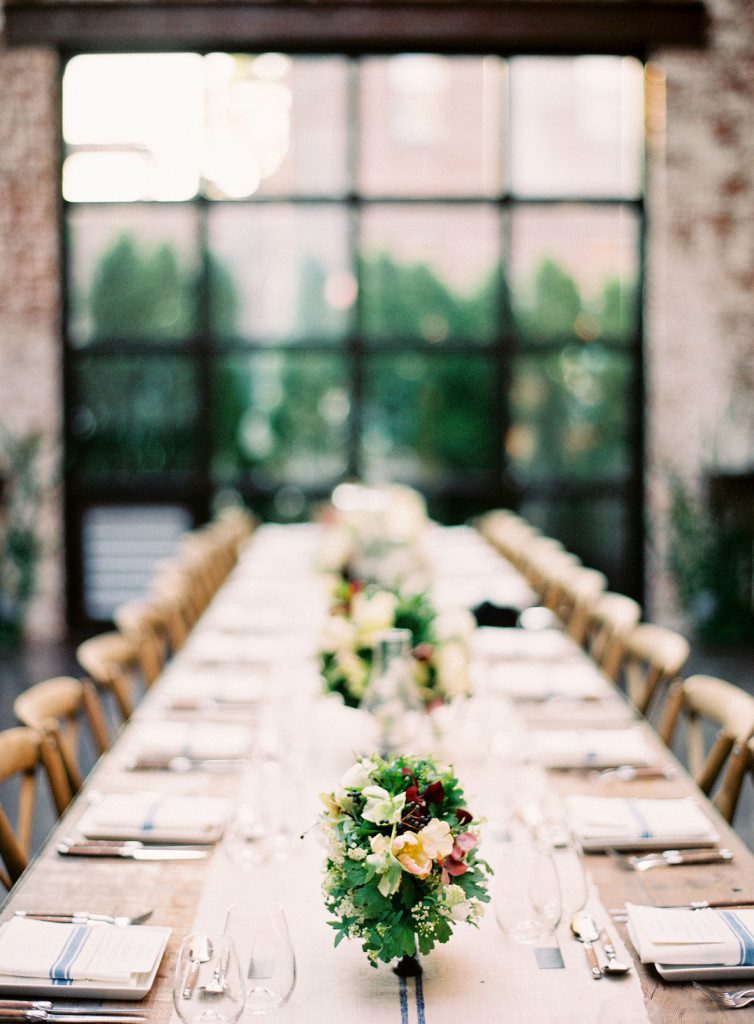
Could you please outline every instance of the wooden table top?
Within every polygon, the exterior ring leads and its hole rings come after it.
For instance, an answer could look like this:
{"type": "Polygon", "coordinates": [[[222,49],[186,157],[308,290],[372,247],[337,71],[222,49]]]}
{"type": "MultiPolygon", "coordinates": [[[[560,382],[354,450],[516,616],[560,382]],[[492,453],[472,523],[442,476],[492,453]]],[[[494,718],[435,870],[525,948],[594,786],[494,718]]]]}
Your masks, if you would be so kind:
{"type": "MultiPolygon", "coordinates": [[[[18,909],[68,912],[79,909],[108,914],[137,914],[150,907],[155,911],[150,923],[172,926],[173,933],[155,983],[142,1005],[153,1024],[167,1024],[172,1014],[172,981],[177,951],[183,936],[191,930],[211,859],[196,861],[118,863],[117,871],[109,860],[68,858],[57,855],[56,842],[73,832],[92,792],[100,788],[125,792],[145,789],[145,774],[123,770],[130,724],[91,773],[83,790],[4,903],[0,916],[3,921],[18,909]]],[[[605,907],[622,907],[626,901],[656,904],[685,904],[697,899],[754,898],[754,856],[702,795],[679,765],[674,779],[615,782],[596,788],[585,771],[549,772],[551,783],[559,794],[586,793],[613,796],[671,797],[691,795],[701,803],[721,834],[720,844],[734,850],[734,861],[724,864],[660,868],[642,873],[621,870],[611,858],[600,854],[587,855],[587,863],[605,907]]],[[[721,1012],[688,983],[664,983],[652,968],[636,963],[646,1001],[661,1006],[666,1024],[704,1024],[721,1019],[721,1012]]],[[[202,793],[228,794],[238,782],[232,776],[217,774],[203,776],[202,793]]],[[[159,679],[143,703],[143,713],[153,711],[164,682],[159,679]]],[[[658,748],[658,761],[675,762],[646,723],[642,725],[658,748]]],[[[624,925],[616,927],[625,940],[624,925]]]]}

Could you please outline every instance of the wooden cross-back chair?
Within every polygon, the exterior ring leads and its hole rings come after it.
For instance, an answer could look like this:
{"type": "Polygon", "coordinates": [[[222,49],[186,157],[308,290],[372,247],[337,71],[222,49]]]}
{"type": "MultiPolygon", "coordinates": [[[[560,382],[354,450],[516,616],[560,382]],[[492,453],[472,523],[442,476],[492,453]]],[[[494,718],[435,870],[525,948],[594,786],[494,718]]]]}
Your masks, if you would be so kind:
{"type": "Polygon", "coordinates": [[[598,596],[606,590],[607,578],[603,573],[597,570],[563,562],[561,567],[552,578],[545,594],[544,604],[557,615],[563,624],[566,633],[579,644],[583,643],[587,627],[589,609],[598,596]]]}
{"type": "Polygon", "coordinates": [[[77,660],[86,674],[100,690],[111,694],[124,721],[129,719],[136,705],[139,687],[147,688],[150,679],[144,669],[143,651],[140,638],[134,634],[125,634],[118,631],[108,631],[83,642],[76,650],[77,660]]]}
{"type": "Polygon", "coordinates": [[[603,592],[588,606],[583,640],[584,646],[606,676],[614,682],[617,681],[627,636],[640,621],[642,612],[641,606],[633,599],[622,594],[611,592],[603,592]]]}
{"type": "Polygon", "coordinates": [[[58,809],[70,798],[65,772],[53,742],[33,729],[22,727],[15,727],[0,732],[0,782],[4,783],[18,776],[17,814],[14,828],[4,808],[0,805],[0,881],[8,890],[16,882],[28,864],[36,812],[40,767],[44,768],[58,809]]]}
{"type": "Polygon", "coordinates": [[[525,561],[520,569],[532,588],[538,595],[541,601],[552,610],[558,599],[558,585],[562,576],[575,566],[580,566],[580,561],[577,556],[566,551],[561,543],[550,538],[538,537],[533,539],[527,551],[525,561]]]}
{"type": "Polygon", "coordinates": [[[516,514],[508,510],[495,510],[480,518],[478,528],[483,537],[517,568],[521,569],[525,561],[527,548],[540,532],[516,514]]]}
{"type": "Polygon", "coordinates": [[[14,713],[21,724],[37,731],[40,735],[53,742],[64,767],[70,795],[61,789],[53,794],[58,812],[62,813],[67,805],[84,783],[79,757],[82,720],[86,722],[98,757],[109,748],[110,738],[103,710],[93,682],[67,677],[57,677],[36,684],[20,695],[14,703],[14,713]]]}
{"type": "Polygon", "coordinates": [[[172,615],[166,604],[153,601],[129,601],[118,606],[115,610],[113,617],[116,627],[121,634],[133,643],[144,682],[149,686],[158,678],[173,648],[174,626],[171,626],[172,615]]]}
{"type": "Polygon", "coordinates": [[[627,696],[641,714],[646,715],[651,709],[655,710],[660,701],[663,689],[674,679],[680,675],[690,653],[689,644],[683,636],[669,629],[650,623],[640,623],[627,634],[623,647],[619,675],[625,684],[627,696]]]}
{"type": "Polygon", "coordinates": [[[666,699],[658,732],[663,741],[669,746],[678,733],[678,728],[683,721],[686,758],[690,773],[701,790],[709,797],[727,761],[729,766],[712,801],[728,822],[732,821],[743,781],[746,766],[745,747],[754,733],[754,697],[733,684],[713,676],[695,675],[685,680],[676,679],[671,685],[666,699]],[[718,727],[712,744],[706,750],[704,726],[707,721],[718,727]]]}

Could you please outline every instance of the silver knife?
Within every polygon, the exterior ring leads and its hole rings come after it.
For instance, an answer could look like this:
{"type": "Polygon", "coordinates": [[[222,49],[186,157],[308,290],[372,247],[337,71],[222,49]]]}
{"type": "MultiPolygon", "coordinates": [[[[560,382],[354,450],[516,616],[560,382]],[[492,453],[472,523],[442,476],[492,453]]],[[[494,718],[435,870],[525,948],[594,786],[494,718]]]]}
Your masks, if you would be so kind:
{"type": "Polygon", "coordinates": [[[111,857],[148,861],[171,860],[194,860],[206,858],[208,851],[181,847],[166,847],[156,848],[83,843],[69,844],[60,842],[57,847],[57,853],[66,856],[97,857],[111,857]]]}
{"type": "Polygon", "coordinates": [[[171,758],[147,757],[134,758],[125,765],[126,771],[157,771],[180,772],[200,771],[224,773],[236,771],[248,763],[246,758],[204,758],[200,759],[181,756],[171,758]]]}
{"type": "Polygon", "coordinates": [[[41,1024],[147,1024],[148,1018],[144,1016],[121,1015],[117,1012],[92,1014],[64,1013],[57,1011],[49,1011],[37,1009],[26,1010],[20,1009],[0,1009],[0,1020],[32,1021],[41,1024]]]}
{"type": "Polygon", "coordinates": [[[114,1015],[133,1018],[137,1017],[143,1018],[144,1014],[143,1009],[139,1007],[105,1007],[95,1004],[86,1005],[72,1004],[57,1004],[47,1000],[28,1000],[4,998],[0,998],[0,1009],[35,1010],[65,1014],[96,1015],[114,1015]]]}

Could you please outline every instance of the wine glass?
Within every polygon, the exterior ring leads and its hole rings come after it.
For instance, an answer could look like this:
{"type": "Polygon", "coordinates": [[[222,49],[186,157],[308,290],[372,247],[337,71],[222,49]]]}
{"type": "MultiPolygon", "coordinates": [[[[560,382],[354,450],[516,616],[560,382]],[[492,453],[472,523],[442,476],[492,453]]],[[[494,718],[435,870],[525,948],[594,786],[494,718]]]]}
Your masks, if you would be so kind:
{"type": "Polygon", "coordinates": [[[512,941],[521,944],[535,945],[553,933],[562,916],[562,898],[557,870],[550,849],[526,843],[509,843],[500,849],[494,866],[496,881],[493,900],[496,919],[504,934],[512,941]]]}
{"type": "Polygon", "coordinates": [[[231,937],[238,950],[246,993],[246,1006],[253,1013],[268,1013],[284,1005],[292,994],[296,980],[296,963],[283,907],[275,901],[262,899],[238,901],[229,907],[224,932],[231,937]]]}
{"type": "Polygon", "coordinates": [[[231,1024],[239,1019],[244,1009],[245,991],[238,956],[232,940],[228,935],[218,933],[200,934],[195,933],[185,937],[179,950],[173,989],[173,1001],[178,1016],[187,1024],[231,1024]]]}
{"type": "Polygon", "coordinates": [[[250,801],[245,801],[238,806],[235,815],[226,828],[223,844],[223,848],[230,859],[243,870],[254,870],[268,857],[268,830],[255,804],[250,801]]]}

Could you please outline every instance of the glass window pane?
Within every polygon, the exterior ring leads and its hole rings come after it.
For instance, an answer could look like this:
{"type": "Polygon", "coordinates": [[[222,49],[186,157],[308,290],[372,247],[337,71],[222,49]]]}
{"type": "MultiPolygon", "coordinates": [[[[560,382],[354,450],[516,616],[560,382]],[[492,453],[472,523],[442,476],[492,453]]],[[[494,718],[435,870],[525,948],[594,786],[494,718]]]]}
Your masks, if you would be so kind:
{"type": "Polygon", "coordinates": [[[69,332],[75,344],[82,345],[96,339],[184,339],[194,331],[195,298],[193,291],[199,261],[196,240],[195,211],[189,207],[150,207],[149,216],[145,216],[143,207],[126,207],[119,208],[83,207],[73,209],[68,218],[70,255],[69,332]]]}
{"type": "Polygon", "coordinates": [[[362,292],[361,311],[363,332],[372,340],[421,339],[432,344],[454,341],[489,342],[500,332],[502,293],[500,274],[500,222],[496,208],[485,206],[381,206],[365,208],[362,219],[362,292]]]}
{"type": "Polygon", "coordinates": [[[486,358],[472,356],[460,357],[415,353],[395,356],[375,356],[370,359],[367,368],[363,447],[367,479],[409,481],[419,485],[431,485],[449,474],[485,474],[493,469],[496,430],[494,369],[486,358]]]}
{"type": "Polygon", "coordinates": [[[193,367],[186,358],[163,355],[147,357],[111,356],[104,358],[81,354],[76,358],[73,377],[72,432],[75,447],[71,467],[79,478],[98,479],[124,475],[136,476],[197,469],[200,452],[196,437],[198,409],[197,390],[193,367]]]}
{"type": "Polygon", "coordinates": [[[598,196],[635,197],[641,193],[643,146],[643,69],[640,62],[632,58],[604,56],[584,56],[575,58],[516,58],[510,62],[511,94],[511,186],[514,194],[529,196],[598,196]]]}
{"type": "Polygon", "coordinates": [[[571,335],[583,341],[592,341],[600,337],[627,342],[634,338],[638,327],[638,219],[631,211],[621,208],[587,208],[575,206],[539,207],[515,207],[512,217],[511,287],[517,326],[526,340],[544,340],[571,335]]]}
{"type": "Polygon", "coordinates": [[[346,59],[291,57],[274,52],[255,56],[213,53],[206,56],[206,145],[204,167],[204,191],[212,198],[245,198],[253,195],[308,194],[344,194],[348,185],[347,138],[347,88],[348,66],[346,59]]]}
{"type": "Polygon", "coordinates": [[[63,132],[66,155],[63,170],[63,194],[68,201],[186,200],[196,194],[199,181],[199,161],[202,144],[203,76],[202,58],[195,53],[160,54],[80,55],[68,61],[63,78],[63,132]]]}
{"type": "Polygon", "coordinates": [[[491,195],[502,191],[502,131],[506,76],[504,62],[496,58],[454,58],[423,54],[407,54],[385,58],[372,58],[362,62],[360,81],[360,125],[358,186],[366,195],[491,195]]]}
{"type": "Polygon", "coordinates": [[[314,339],[331,340],[340,338],[348,331],[356,296],[356,284],[348,259],[348,214],[343,208],[271,204],[254,207],[218,206],[210,211],[209,242],[216,273],[213,282],[213,326],[221,336],[239,335],[259,341],[289,342],[314,339]]]}
{"type": "Polygon", "coordinates": [[[632,361],[623,355],[594,345],[584,347],[574,345],[554,354],[520,357],[515,360],[511,391],[511,422],[505,441],[512,474],[520,484],[551,480],[623,480],[632,468],[633,453],[631,449],[634,369],[632,361]]]}
{"type": "Polygon", "coordinates": [[[213,464],[215,479],[221,480],[248,469],[280,484],[323,486],[323,481],[333,481],[345,472],[347,431],[350,406],[343,359],[339,356],[297,352],[238,355],[217,360],[215,374],[217,447],[213,464]]]}

